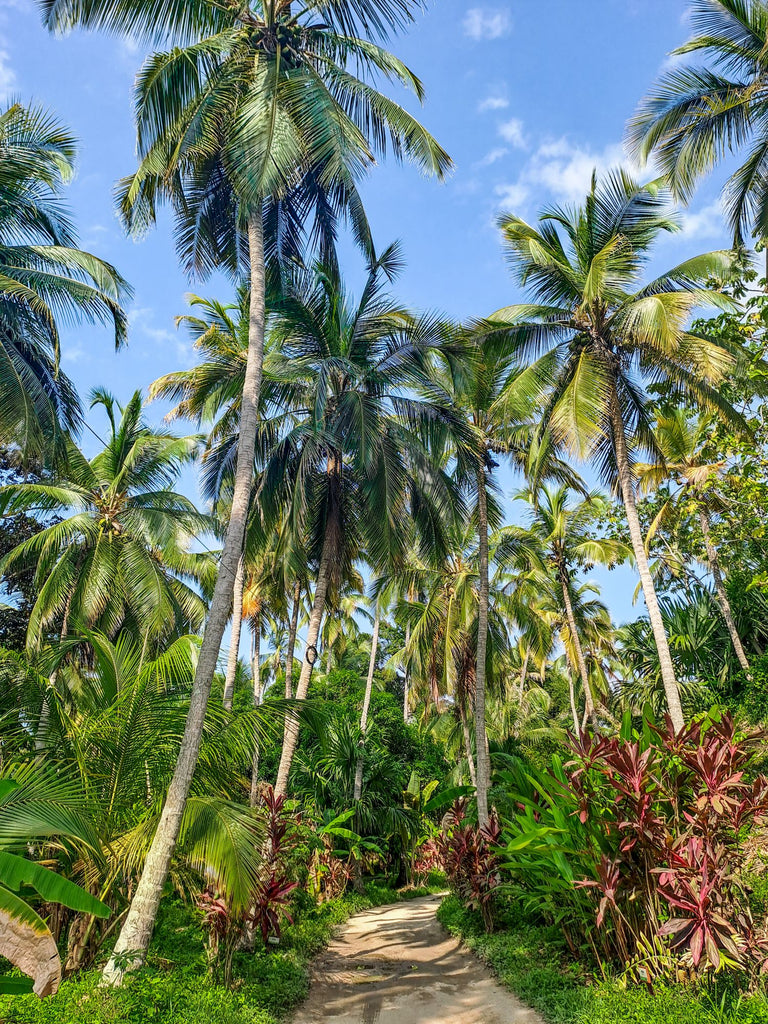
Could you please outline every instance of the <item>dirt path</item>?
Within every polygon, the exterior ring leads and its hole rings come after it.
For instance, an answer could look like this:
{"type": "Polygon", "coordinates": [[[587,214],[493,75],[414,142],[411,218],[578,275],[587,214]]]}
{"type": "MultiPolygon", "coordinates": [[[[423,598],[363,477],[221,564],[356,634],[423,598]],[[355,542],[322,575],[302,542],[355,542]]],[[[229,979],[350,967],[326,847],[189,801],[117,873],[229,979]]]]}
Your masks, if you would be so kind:
{"type": "Polygon", "coordinates": [[[541,1018],[495,982],[488,971],[455,939],[450,937],[434,917],[441,897],[430,896],[366,911],[351,918],[341,934],[315,962],[310,994],[294,1019],[294,1024],[476,1024],[543,1024],[541,1018]]]}

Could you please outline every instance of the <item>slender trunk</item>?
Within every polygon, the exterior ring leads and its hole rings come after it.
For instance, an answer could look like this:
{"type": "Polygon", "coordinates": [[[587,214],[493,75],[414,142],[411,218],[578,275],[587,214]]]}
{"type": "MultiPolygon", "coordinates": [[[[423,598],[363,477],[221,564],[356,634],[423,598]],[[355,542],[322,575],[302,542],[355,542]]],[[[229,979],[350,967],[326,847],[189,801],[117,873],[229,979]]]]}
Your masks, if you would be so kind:
{"type": "Polygon", "coordinates": [[[239,654],[242,620],[245,568],[245,556],[241,553],[234,582],[233,597],[231,636],[223,695],[223,705],[226,710],[231,710],[232,705],[239,654]]]}
{"type": "MultiPolygon", "coordinates": [[[[295,696],[296,701],[304,701],[306,697],[317,652],[317,644],[325,608],[326,595],[331,573],[333,544],[330,527],[325,534],[307,635],[307,645],[295,696]]],[[[288,779],[298,738],[299,728],[298,719],[294,713],[288,713],[285,720],[283,744],[275,788],[276,795],[283,795],[287,793],[288,779]]]]}
{"type": "Polygon", "coordinates": [[[578,669],[585,695],[585,714],[592,722],[593,728],[597,728],[595,705],[591,690],[588,671],[582,645],[578,631],[569,590],[569,580],[565,569],[560,570],[560,580],[568,625],[571,636],[578,669]]]}
{"type": "Polygon", "coordinates": [[[294,587],[294,591],[292,613],[289,630],[288,643],[286,655],[285,674],[285,696],[289,701],[292,697],[292,677],[295,645],[298,626],[298,620],[300,608],[301,590],[301,581],[297,578],[294,587]]]}
{"type": "MultiPolygon", "coordinates": [[[[60,665],[56,666],[49,679],[49,685],[43,695],[40,714],[36,731],[34,743],[36,753],[42,752],[45,747],[45,736],[49,728],[51,707],[51,691],[55,690],[60,665]]],[[[62,643],[68,634],[68,624],[71,608],[73,588],[71,588],[66,599],[63,617],[58,640],[62,643]]],[[[75,571],[82,563],[82,554],[76,560],[75,571]]]]}
{"type": "Polygon", "coordinates": [[[569,692],[569,697],[573,723],[574,727],[574,733],[578,736],[580,732],[580,727],[575,697],[575,692],[573,674],[569,670],[568,674],[569,692]]]}
{"type": "MultiPolygon", "coordinates": [[[[404,688],[403,711],[404,722],[407,723],[409,718],[410,688],[410,673],[407,666],[404,671],[404,688]]],[[[406,627],[405,636],[405,644],[406,650],[409,644],[411,628],[409,622],[406,627]]]]}
{"type": "Polygon", "coordinates": [[[519,686],[518,703],[521,705],[523,701],[530,657],[530,649],[526,647],[526,651],[522,661],[519,686]]]}
{"type": "Polygon", "coordinates": [[[644,546],[644,540],[637,510],[632,476],[622,415],[617,393],[614,388],[611,398],[611,422],[619,483],[633,550],[635,557],[651,626],[657,648],[669,714],[675,730],[680,731],[685,723],[674,667],[659,605],[644,546]]]}
{"type": "Polygon", "coordinates": [[[184,732],[174,772],[158,826],[149,850],[130,908],[103,976],[106,984],[120,984],[126,971],[134,969],[142,963],[149,945],[198,758],[205,716],[222,640],[232,603],[233,587],[244,539],[252,484],[262,370],[265,326],[265,272],[262,215],[260,210],[249,220],[250,286],[249,339],[240,421],[240,433],[231,510],[218,572],[198,659],[184,732]]]}
{"type": "MultiPolygon", "coordinates": [[[[261,650],[261,614],[257,612],[252,624],[253,634],[252,667],[253,691],[253,702],[255,707],[260,707],[263,702],[263,691],[260,662],[261,650]]],[[[251,807],[257,806],[258,800],[258,782],[260,751],[258,734],[255,738],[252,765],[252,772],[249,803],[251,807]]]]}
{"type": "Polygon", "coordinates": [[[471,738],[471,734],[466,711],[466,707],[462,704],[460,707],[460,716],[465,750],[465,754],[467,759],[471,785],[476,787],[477,781],[475,767],[475,762],[472,749],[471,738]]]}
{"type": "Polygon", "coordinates": [[[712,540],[709,521],[706,510],[702,507],[699,511],[699,521],[707,553],[708,560],[714,583],[718,602],[739,662],[747,677],[751,678],[750,666],[735,623],[720,567],[717,551],[712,540]]]}
{"type": "Polygon", "coordinates": [[[488,793],[490,778],[490,760],[488,754],[485,707],[486,703],[486,664],[489,606],[489,567],[486,474],[482,459],[477,468],[479,555],[478,633],[476,653],[475,708],[476,755],[477,759],[476,776],[476,797],[479,828],[485,828],[488,823],[488,793]]]}
{"type": "Polygon", "coordinates": [[[377,604],[374,622],[368,671],[360,722],[360,735],[354,784],[354,800],[356,804],[362,797],[363,764],[363,755],[373,681],[378,648],[378,642],[380,626],[380,612],[377,604]]]}

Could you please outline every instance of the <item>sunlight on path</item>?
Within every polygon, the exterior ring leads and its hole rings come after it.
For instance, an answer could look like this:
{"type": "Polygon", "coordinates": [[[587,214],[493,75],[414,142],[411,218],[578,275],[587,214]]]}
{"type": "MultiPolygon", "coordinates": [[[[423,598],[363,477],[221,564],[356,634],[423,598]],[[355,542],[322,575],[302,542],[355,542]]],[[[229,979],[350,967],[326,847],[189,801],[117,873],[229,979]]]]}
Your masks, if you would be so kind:
{"type": "Polygon", "coordinates": [[[370,910],[352,917],[342,933],[315,962],[310,996],[294,1018],[294,1024],[480,1024],[543,1024],[542,1019],[494,981],[488,971],[441,927],[434,916],[441,897],[431,896],[370,910]]]}

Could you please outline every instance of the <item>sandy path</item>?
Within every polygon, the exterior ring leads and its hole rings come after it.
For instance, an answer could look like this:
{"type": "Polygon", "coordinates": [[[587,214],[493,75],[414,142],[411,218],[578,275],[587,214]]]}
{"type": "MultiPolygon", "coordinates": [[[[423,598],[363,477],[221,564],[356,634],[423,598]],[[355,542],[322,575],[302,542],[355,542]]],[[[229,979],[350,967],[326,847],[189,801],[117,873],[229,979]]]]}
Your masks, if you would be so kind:
{"type": "Polygon", "coordinates": [[[441,897],[430,896],[370,910],[352,917],[341,934],[315,962],[310,995],[293,1020],[295,1024],[481,1024],[544,1024],[539,1016],[498,985],[485,968],[441,927],[434,916],[441,897]]]}

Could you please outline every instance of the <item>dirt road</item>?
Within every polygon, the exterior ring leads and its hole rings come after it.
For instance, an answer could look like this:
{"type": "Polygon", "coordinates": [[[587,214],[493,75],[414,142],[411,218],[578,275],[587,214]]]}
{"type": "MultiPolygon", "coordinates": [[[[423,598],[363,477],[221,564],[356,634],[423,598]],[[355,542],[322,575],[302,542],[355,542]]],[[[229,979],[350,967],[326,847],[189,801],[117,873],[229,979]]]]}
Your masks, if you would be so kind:
{"type": "Polygon", "coordinates": [[[441,897],[430,896],[366,911],[351,918],[341,934],[315,962],[310,995],[293,1020],[295,1024],[470,1024],[544,1024],[539,1016],[498,985],[486,969],[436,922],[435,913],[441,897]]]}

